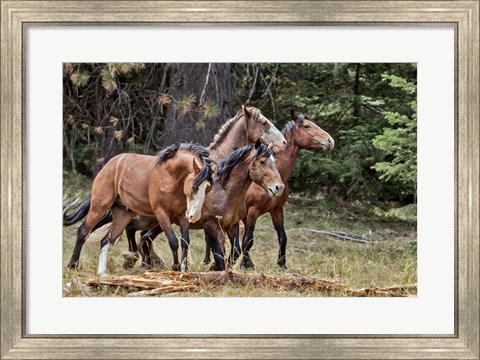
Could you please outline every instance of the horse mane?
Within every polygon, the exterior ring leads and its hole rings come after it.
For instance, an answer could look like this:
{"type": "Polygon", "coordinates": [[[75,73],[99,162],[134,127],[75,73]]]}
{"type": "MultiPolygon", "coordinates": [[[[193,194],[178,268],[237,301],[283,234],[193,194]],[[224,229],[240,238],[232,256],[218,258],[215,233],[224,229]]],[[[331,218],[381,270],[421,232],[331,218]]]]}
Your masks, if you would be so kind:
{"type": "MultiPolygon", "coordinates": [[[[217,163],[217,169],[214,175],[214,180],[218,182],[223,186],[233,169],[250,154],[251,151],[255,149],[255,145],[248,145],[237,149],[232,152],[224,159],[217,163]]],[[[269,157],[273,155],[273,153],[266,145],[262,144],[256,149],[255,155],[252,160],[265,156],[269,157]]]]}
{"type": "Polygon", "coordinates": [[[197,154],[199,158],[203,159],[209,157],[209,150],[200,145],[191,143],[177,143],[169,146],[161,150],[158,154],[158,159],[157,164],[160,165],[164,163],[171,158],[175,156],[178,150],[185,150],[197,154]]]}
{"type": "Polygon", "coordinates": [[[285,135],[291,132],[293,129],[297,121],[306,119],[309,120],[307,115],[301,114],[303,113],[299,113],[297,114],[297,118],[296,120],[292,119],[289,119],[285,125],[282,130],[282,134],[285,135]]]}
{"type": "MultiPolygon", "coordinates": [[[[216,135],[215,135],[213,140],[208,147],[210,149],[214,148],[220,145],[224,141],[233,125],[244,115],[244,111],[240,109],[233,118],[229,119],[220,129],[216,135]]],[[[249,106],[248,109],[252,112],[252,116],[253,120],[257,120],[261,113],[259,109],[249,106]]]]}
{"type": "Polygon", "coordinates": [[[201,183],[206,180],[211,181],[212,176],[212,172],[211,167],[212,161],[209,157],[209,151],[204,147],[200,145],[191,143],[176,143],[165,148],[158,153],[158,158],[157,165],[160,165],[164,163],[168,160],[174,157],[179,150],[184,150],[196,154],[198,158],[203,162],[203,166],[199,174],[195,178],[193,182],[193,188],[200,186],[201,183]]]}
{"type": "Polygon", "coordinates": [[[295,120],[289,120],[285,125],[282,130],[282,134],[285,136],[286,135],[292,131],[295,125],[295,120]]]}

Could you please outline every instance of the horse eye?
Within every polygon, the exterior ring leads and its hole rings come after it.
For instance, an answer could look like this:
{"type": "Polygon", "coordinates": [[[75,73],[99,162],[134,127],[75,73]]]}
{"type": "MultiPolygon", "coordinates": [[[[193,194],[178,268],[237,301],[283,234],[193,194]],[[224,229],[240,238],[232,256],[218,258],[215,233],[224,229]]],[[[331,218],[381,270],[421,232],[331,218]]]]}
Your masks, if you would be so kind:
{"type": "Polygon", "coordinates": [[[304,128],[310,128],[310,125],[304,125],[304,128]]]}
{"type": "Polygon", "coordinates": [[[260,162],[263,166],[266,162],[265,159],[261,159],[260,162]]]}

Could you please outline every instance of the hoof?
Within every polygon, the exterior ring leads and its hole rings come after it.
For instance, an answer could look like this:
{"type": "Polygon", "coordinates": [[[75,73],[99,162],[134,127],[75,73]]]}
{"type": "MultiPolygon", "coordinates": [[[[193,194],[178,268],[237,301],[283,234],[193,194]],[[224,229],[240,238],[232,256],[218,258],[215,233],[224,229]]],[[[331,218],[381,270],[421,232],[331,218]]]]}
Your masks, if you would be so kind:
{"type": "Polygon", "coordinates": [[[67,269],[71,269],[74,270],[78,268],[78,262],[70,262],[67,267],[69,268],[67,269]]]}
{"type": "Polygon", "coordinates": [[[210,271],[225,271],[225,264],[224,262],[220,262],[218,263],[214,262],[210,267],[210,271]]]}
{"type": "Polygon", "coordinates": [[[253,263],[250,258],[243,258],[241,262],[240,267],[242,269],[251,269],[253,270],[255,268],[253,263]]]}
{"type": "Polygon", "coordinates": [[[232,258],[230,257],[228,257],[227,262],[229,266],[233,267],[236,263],[237,259],[238,261],[239,256],[236,256],[232,258]]]}
{"type": "Polygon", "coordinates": [[[204,265],[209,265],[211,260],[209,259],[211,258],[205,258],[203,261],[204,265]]]}
{"type": "Polygon", "coordinates": [[[138,260],[139,259],[139,255],[138,252],[134,252],[126,251],[127,252],[123,252],[122,255],[124,257],[123,268],[126,270],[132,270],[135,264],[138,260]]]}
{"type": "Polygon", "coordinates": [[[172,270],[175,271],[180,271],[180,264],[175,264],[172,266],[172,270]]]}

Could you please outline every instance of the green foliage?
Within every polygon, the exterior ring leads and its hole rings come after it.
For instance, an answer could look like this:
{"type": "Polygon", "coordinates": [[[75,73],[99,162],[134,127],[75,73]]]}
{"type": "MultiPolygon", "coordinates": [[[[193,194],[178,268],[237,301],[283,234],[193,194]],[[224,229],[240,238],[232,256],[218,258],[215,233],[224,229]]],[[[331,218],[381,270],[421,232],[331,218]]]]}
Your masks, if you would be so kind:
{"type": "MultiPolygon", "coordinates": [[[[307,63],[297,64],[252,63],[248,64],[231,64],[228,85],[232,95],[227,105],[229,114],[235,114],[243,103],[258,107],[280,129],[288,120],[291,107],[308,115],[311,120],[332,135],[336,144],[331,154],[320,151],[301,151],[289,183],[292,192],[304,192],[327,195],[333,199],[356,200],[372,203],[379,201],[394,201],[404,206],[415,202],[416,190],[416,64],[397,64],[307,63]]],[[[127,151],[154,153],[163,145],[164,134],[170,139],[177,135],[176,128],[168,129],[167,113],[173,109],[178,121],[178,135],[192,125],[194,134],[214,134],[219,128],[217,117],[225,112],[225,104],[217,103],[216,98],[208,98],[198,105],[199,94],[176,96],[172,90],[186,84],[174,76],[179,67],[172,64],[149,64],[115,63],[86,64],[64,63],[64,134],[64,165],[86,173],[93,173],[86,169],[95,163],[94,156],[99,156],[98,147],[114,144],[116,152],[127,151]]],[[[199,78],[198,89],[205,89],[205,79],[199,78]]],[[[207,145],[212,139],[209,135],[199,141],[207,145]]],[[[209,82],[217,81],[212,71],[209,82]]]]}
{"type": "MultiPolygon", "coordinates": [[[[402,113],[390,111],[384,111],[383,113],[389,125],[383,129],[383,133],[373,138],[372,142],[375,147],[383,152],[387,161],[380,161],[371,167],[380,173],[379,179],[403,185],[400,189],[403,193],[410,192],[416,188],[417,170],[416,156],[417,150],[417,138],[416,98],[406,102],[410,108],[403,110],[407,113],[402,113]]],[[[405,98],[416,94],[416,88],[415,84],[399,77],[390,75],[382,77],[388,81],[392,87],[402,90],[405,94],[405,98]]]]}
{"type": "Polygon", "coordinates": [[[95,149],[93,145],[86,146],[82,148],[75,152],[75,157],[74,157],[77,168],[80,173],[85,175],[92,176],[92,171],[94,163],[96,159],[95,154],[95,149]]]}

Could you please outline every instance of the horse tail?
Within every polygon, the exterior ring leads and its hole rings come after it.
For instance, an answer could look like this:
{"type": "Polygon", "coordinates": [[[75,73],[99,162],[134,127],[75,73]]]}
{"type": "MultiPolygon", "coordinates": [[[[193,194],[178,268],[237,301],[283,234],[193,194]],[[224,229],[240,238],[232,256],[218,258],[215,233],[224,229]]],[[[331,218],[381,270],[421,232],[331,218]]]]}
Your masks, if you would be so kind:
{"type": "Polygon", "coordinates": [[[75,207],[76,203],[79,201],[78,198],[73,198],[66,200],[63,204],[63,225],[66,226],[74,224],[81,220],[87,215],[90,208],[91,194],[90,192],[85,200],[82,201],[79,205],[75,207]]]}
{"type": "Polygon", "coordinates": [[[101,224],[101,222],[98,224],[86,239],[87,244],[88,243],[97,243],[101,242],[104,237],[106,236],[110,229],[111,225],[111,221],[106,223],[101,224]]]}

